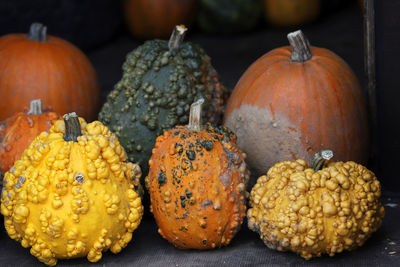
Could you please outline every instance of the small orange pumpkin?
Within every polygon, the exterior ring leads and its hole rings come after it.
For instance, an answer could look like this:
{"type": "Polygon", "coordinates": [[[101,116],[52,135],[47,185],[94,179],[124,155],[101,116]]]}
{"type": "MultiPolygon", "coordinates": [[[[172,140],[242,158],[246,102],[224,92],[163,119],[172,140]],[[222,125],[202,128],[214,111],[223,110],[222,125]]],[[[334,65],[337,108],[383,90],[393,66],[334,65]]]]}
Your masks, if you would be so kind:
{"type": "Polygon", "coordinates": [[[335,148],[337,159],[341,161],[353,160],[364,164],[368,158],[369,142],[369,136],[366,104],[357,79],[353,72],[343,59],[327,49],[310,46],[307,39],[300,30],[287,35],[291,45],[272,50],[253,63],[242,76],[229,98],[224,116],[224,124],[235,132],[238,137],[238,145],[248,156],[247,162],[254,173],[259,176],[266,172],[276,162],[300,158],[310,161],[316,152],[331,147],[335,148]]]}
{"type": "Polygon", "coordinates": [[[34,139],[39,134],[44,131],[48,131],[55,121],[61,119],[59,115],[53,112],[49,111],[42,112],[41,99],[31,101],[30,106],[30,110],[26,112],[20,112],[0,123],[0,169],[5,173],[12,167],[15,161],[19,159],[24,151],[34,139]]]}
{"type": "Polygon", "coordinates": [[[97,117],[100,101],[100,91],[96,74],[94,69],[87,57],[76,47],[63,39],[46,34],[46,27],[39,23],[32,23],[29,34],[9,34],[0,38],[0,120],[3,120],[21,111],[20,106],[28,106],[32,99],[41,99],[57,113],[63,114],[75,111],[88,120],[93,120],[97,117]]]}
{"type": "Polygon", "coordinates": [[[241,226],[246,210],[246,187],[249,177],[249,172],[246,167],[245,156],[236,146],[236,137],[227,127],[214,127],[208,124],[204,127],[200,124],[202,99],[192,104],[191,108],[188,126],[178,126],[158,137],[149,163],[150,170],[145,182],[150,194],[152,212],[158,225],[160,234],[177,248],[184,249],[208,249],[228,245],[241,226]]]}
{"type": "Polygon", "coordinates": [[[274,25],[284,27],[300,25],[306,23],[311,22],[319,16],[321,8],[321,0],[264,0],[264,16],[266,21],[274,25]]]}
{"type": "Polygon", "coordinates": [[[128,28],[135,37],[141,39],[168,38],[176,25],[183,24],[189,27],[194,20],[197,7],[198,0],[124,0],[124,12],[128,28]]]}

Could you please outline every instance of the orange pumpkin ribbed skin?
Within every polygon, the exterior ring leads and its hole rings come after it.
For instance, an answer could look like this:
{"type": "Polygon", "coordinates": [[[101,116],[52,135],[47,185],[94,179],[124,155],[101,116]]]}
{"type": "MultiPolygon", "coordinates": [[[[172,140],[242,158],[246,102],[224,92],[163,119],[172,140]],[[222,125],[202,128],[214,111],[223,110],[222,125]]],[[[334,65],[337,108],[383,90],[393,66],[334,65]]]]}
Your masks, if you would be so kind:
{"type": "Polygon", "coordinates": [[[88,59],[80,50],[70,43],[54,36],[47,35],[47,41],[28,40],[26,34],[9,34],[0,38],[0,52],[1,56],[0,63],[0,121],[5,119],[20,111],[20,107],[29,105],[30,100],[40,98],[57,113],[63,114],[75,111],[89,121],[97,118],[100,101],[100,91],[95,71],[88,59]]]}
{"type": "Polygon", "coordinates": [[[124,0],[124,10],[126,22],[131,33],[136,37],[142,39],[164,38],[168,38],[176,25],[183,24],[187,26],[190,26],[195,17],[195,14],[198,0],[124,0]]]}
{"type": "Polygon", "coordinates": [[[5,173],[12,167],[15,161],[19,159],[24,151],[39,134],[44,131],[48,131],[55,121],[56,121],[62,118],[54,112],[48,111],[38,115],[28,114],[24,112],[20,112],[0,123],[0,169],[5,173]]]}
{"type": "Polygon", "coordinates": [[[224,127],[225,137],[223,132],[216,132],[214,127],[208,124],[203,130],[197,132],[189,130],[184,126],[179,126],[167,132],[157,138],[153,154],[149,162],[150,171],[146,181],[146,185],[149,191],[151,200],[151,209],[159,228],[159,233],[177,248],[184,249],[208,249],[228,245],[241,226],[246,210],[246,200],[247,196],[246,187],[249,176],[244,160],[245,156],[236,146],[236,137],[224,127]]]}
{"type": "Polygon", "coordinates": [[[247,162],[257,176],[265,172],[277,162],[301,158],[310,161],[315,153],[325,148],[334,148],[337,160],[346,161],[352,160],[362,163],[367,162],[369,145],[369,137],[366,105],[358,81],[349,66],[339,56],[324,48],[311,47],[312,58],[302,63],[291,61],[291,47],[282,47],[271,51],[253,63],[243,75],[234,90],[228,102],[224,118],[224,124],[234,131],[238,138],[238,145],[248,156],[247,162]]]}

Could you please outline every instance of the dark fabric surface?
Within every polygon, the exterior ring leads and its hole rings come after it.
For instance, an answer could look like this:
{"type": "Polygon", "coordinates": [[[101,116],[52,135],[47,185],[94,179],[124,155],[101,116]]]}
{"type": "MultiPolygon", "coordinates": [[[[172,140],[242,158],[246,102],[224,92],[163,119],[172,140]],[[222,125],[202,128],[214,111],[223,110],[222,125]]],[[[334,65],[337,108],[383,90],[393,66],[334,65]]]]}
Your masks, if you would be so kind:
{"type": "MultiPolygon", "coordinates": [[[[337,255],[333,258],[326,256],[307,261],[292,253],[286,253],[273,251],[267,248],[259,238],[257,234],[250,231],[245,222],[241,230],[233,240],[229,247],[208,251],[185,251],[177,250],[159,235],[154,220],[146,208],[146,216],[134,234],[132,240],[126,248],[116,255],[109,252],[105,253],[100,261],[90,266],[249,266],[304,266],[308,265],[317,266],[400,266],[400,232],[399,228],[400,218],[400,193],[390,193],[386,187],[383,199],[386,211],[386,216],[382,227],[368,240],[364,246],[353,252],[346,252],[337,255]]],[[[194,31],[187,34],[187,40],[201,44],[212,58],[213,64],[228,87],[232,89],[242,74],[251,63],[268,51],[279,46],[287,45],[286,34],[290,30],[284,29],[260,28],[252,33],[232,36],[209,36],[194,31]]],[[[345,59],[352,68],[360,80],[362,85],[365,84],[363,72],[363,48],[362,15],[355,5],[321,19],[316,24],[305,26],[303,30],[313,44],[330,49],[345,59]]],[[[98,50],[86,51],[97,71],[102,89],[102,97],[103,101],[116,82],[121,78],[121,67],[127,53],[142,43],[127,36],[122,36],[98,50]]],[[[0,224],[0,266],[43,266],[22,246],[8,237],[1,222],[0,224]]],[[[60,260],[57,266],[79,266],[90,265],[86,259],[60,260]]],[[[387,179],[397,179],[396,175],[389,177],[379,177],[380,181],[387,179]]],[[[399,191],[399,188],[389,188],[390,191],[399,191]]]]}
{"type": "MultiPolygon", "coordinates": [[[[400,217],[400,198],[390,198],[384,197],[383,201],[385,205],[386,215],[381,228],[366,242],[364,246],[354,251],[338,254],[332,258],[328,256],[317,258],[307,261],[293,253],[287,252],[279,252],[268,249],[255,233],[250,231],[245,223],[240,231],[228,247],[208,251],[180,250],[176,249],[159,235],[153,218],[147,217],[141,223],[138,229],[134,232],[132,241],[119,254],[115,255],[110,252],[104,253],[102,259],[97,263],[89,266],[221,266],[352,266],[400,266],[400,231],[399,227],[400,217]]],[[[41,266],[42,264],[18,243],[8,238],[3,227],[0,236],[1,243],[0,256],[0,266],[41,266]]],[[[60,260],[57,266],[82,266],[90,264],[86,259],[75,259],[71,260],[60,260]]]]}

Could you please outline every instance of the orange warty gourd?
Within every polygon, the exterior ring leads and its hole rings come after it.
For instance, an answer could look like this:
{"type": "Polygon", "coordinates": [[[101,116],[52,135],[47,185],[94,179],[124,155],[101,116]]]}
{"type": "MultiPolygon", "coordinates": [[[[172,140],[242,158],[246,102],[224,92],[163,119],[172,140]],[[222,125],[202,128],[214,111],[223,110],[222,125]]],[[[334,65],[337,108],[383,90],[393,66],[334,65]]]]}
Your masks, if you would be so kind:
{"type": "Polygon", "coordinates": [[[241,226],[246,210],[246,200],[247,196],[246,187],[249,177],[249,172],[246,167],[245,156],[236,146],[236,137],[227,127],[215,127],[208,124],[204,127],[200,124],[202,98],[193,104],[192,104],[188,126],[178,126],[158,137],[149,163],[150,170],[145,182],[150,194],[152,212],[158,225],[160,234],[177,248],[184,249],[209,249],[228,245],[241,226]]]}
{"type": "Polygon", "coordinates": [[[31,101],[30,106],[30,110],[26,112],[20,112],[0,123],[0,169],[5,173],[12,167],[15,161],[19,159],[24,151],[29,145],[41,132],[49,130],[53,123],[62,118],[56,113],[49,110],[42,112],[42,108],[41,99],[31,101]]]}
{"type": "Polygon", "coordinates": [[[75,111],[88,120],[93,120],[97,117],[100,101],[100,92],[97,77],[94,69],[87,57],[76,47],[70,43],[57,37],[46,35],[46,27],[39,23],[32,23],[29,34],[9,34],[0,38],[0,112],[0,121],[5,119],[20,111],[21,106],[28,106],[32,99],[41,99],[57,113],[63,114],[75,111]]]}
{"type": "Polygon", "coordinates": [[[168,38],[176,25],[183,24],[189,27],[194,20],[197,7],[198,0],[124,0],[124,6],[125,20],[126,20],[128,28],[134,36],[141,39],[168,38]]]}
{"type": "Polygon", "coordinates": [[[366,106],[363,95],[356,77],[344,60],[329,50],[310,46],[306,38],[300,30],[288,35],[291,46],[274,49],[253,63],[242,76],[228,101],[223,123],[238,135],[238,145],[248,156],[247,162],[252,170],[258,176],[264,173],[275,163],[281,161],[301,158],[309,162],[315,153],[326,148],[335,148],[337,160],[344,161],[353,160],[360,163],[365,163],[368,157],[369,137],[366,106]]]}

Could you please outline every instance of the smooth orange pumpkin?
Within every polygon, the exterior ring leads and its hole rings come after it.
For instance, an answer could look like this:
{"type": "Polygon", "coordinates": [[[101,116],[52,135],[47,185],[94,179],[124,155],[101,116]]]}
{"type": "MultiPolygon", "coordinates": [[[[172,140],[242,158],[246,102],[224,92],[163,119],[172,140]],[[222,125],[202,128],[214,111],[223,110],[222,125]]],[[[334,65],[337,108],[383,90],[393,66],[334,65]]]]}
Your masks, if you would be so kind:
{"type": "Polygon", "coordinates": [[[158,137],[149,163],[150,170],[145,182],[150,194],[152,212],[158,225],[160,234],[177,248],[184,249],[210,249],[228,245],[241,226],[246,210],[246,200],[247,196],[246,187],[249,178],[249,174],[244,160],[245,156],[236,146],[236,137],[227,127],[214,127],[208,124],[204,127],[200,124],[202,99],[192,104],[188,126],[178,126],[158,137]]]}
{"type": "Polygon", "coordinates": [[[61,119],[61,116],[52,111],[46,110],[42,112],[41,99],[31,101],[30,110],[26,112],[20,112],[0,123],[0,169],[5,173],[12,167],[15,161],[19,159],[24,151],[34,139],[37,136],[44,131],[48,131],[55,121],[61,119]]]}
{"type": "Polygon", "coordinates": [[[320,13],[321,7],[321,0],[264,0],[264,16],[266,21],[274,25],[283,27],[300,25],[305,23],[310,22],[318,17],[320,13]]]}
{"type": "Polygon", "coordinates": [[[187,26],[190,26],[194,19],[198,0],[124,0],[124,10],[126,22],[129,29],[134,36],[141,39],[168,38],[176,25],[183,24],[187,26]]]}
{"type": "Polygon", "coordinates": [[[59,38],[46,34],[46,27],[38,23],[32,23],[29,34],[10,34],[0,38],[0,121],[5,119],[20,111],[22,106],[28,106],[32,99],[42,99],[46,105],[51,106],[59,115],[75,111],[88,120],[95,120],[99,109],[100,94],[97,76],[87,57],[77,48],[70,43],[59,38]]]}
{"type": "Polygon", "coordinates": [[[301,30],[288,35],[291,46],[274,49],[257,60],[247,69],[236,86],[228,102],[224,118],[224,124],[234,131],[238,138],[238,145],[248,156],[247,162],[257,176],[266,172],[271,166],[277,162],[301,158],[310,161],[315,153],[326,148],[334,148],[336,152],[336,160],[343,161],[353,160],[364,164],[368,159],[369,139],[366,104],[363,95],[356,77],[344,60],[329,50],[310,46],[301,30]]]}

